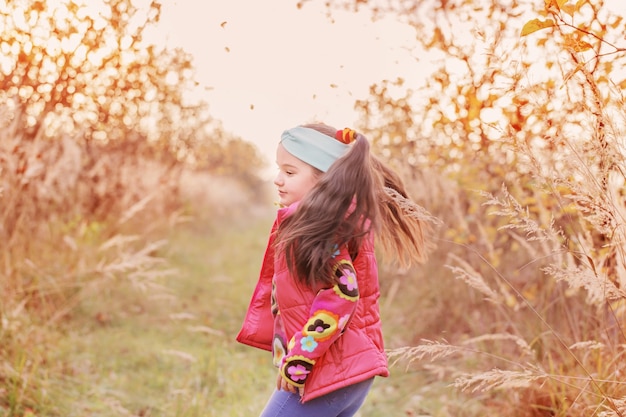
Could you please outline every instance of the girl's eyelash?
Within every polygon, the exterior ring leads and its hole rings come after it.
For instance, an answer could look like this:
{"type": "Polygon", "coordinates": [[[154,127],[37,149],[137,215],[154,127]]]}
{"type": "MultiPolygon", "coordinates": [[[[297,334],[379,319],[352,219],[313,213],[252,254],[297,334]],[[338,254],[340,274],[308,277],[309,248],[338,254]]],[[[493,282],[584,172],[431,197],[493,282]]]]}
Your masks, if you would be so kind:
{"type": "Polygon", "coordinates": [[[284,170],[279,166],[276,167],[277,171],[281,171],[288,175],[293,175],[295,172],[292,170],[288,169],[284,170]]]}

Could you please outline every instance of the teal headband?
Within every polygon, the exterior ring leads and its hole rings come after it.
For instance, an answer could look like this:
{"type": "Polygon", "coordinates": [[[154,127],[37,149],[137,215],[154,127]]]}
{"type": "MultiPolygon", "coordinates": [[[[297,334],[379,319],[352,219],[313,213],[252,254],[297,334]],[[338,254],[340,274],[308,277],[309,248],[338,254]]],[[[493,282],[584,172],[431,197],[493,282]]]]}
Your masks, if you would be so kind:
{"type": "Polygon", "coordinates": [[[344,155],[349,148],[349,145],[345,144],[334,138],[320,132],[314,129],[299,126],[287,130],[282,133],[280,142],[287,151],[293,156],[325,173],[337,159],[344,155]]]}

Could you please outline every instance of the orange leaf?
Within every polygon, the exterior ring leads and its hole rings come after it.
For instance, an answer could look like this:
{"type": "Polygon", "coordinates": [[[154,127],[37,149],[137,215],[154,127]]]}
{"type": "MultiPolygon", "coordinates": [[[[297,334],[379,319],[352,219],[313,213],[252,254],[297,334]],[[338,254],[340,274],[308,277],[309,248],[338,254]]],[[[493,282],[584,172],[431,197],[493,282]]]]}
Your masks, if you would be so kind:
{"type": "Polygon", "coordinates": [[[550,10],[553,6],[556,10],[560,11],[563,6],[569,1],[567,0],[544,0],[545,8],[546,11],[550,10]]]}
{"type": "Polygon", "coordinates": [[[571,4],[566,4],[562,6],[562,10],[569,15],[573,17],[574,14],[577,10],[576,6],[571,4]]]}
{"type": "Polygon", "coordinates": [[[614,22],[609,25],[614,29],[618,28],[621,24],[623,19],[621,16],[616,16],[614,22]]]}
{"type": "Polygon", "coordinates": [[[567,48],[572,50],[576,52],[583,52],[588,50],[592,48],[592,45],[585,41],[578,39],[572,35],[565,35],[565,41],[564,46],[567,48]]]}
{"type": "Polygon", "coordinates": [[[550,8],[554,7],[558,10],[559,9],[559,5],[557,1],[558,0],[544,0],[545,2],[545,10],[549,10],[550,8]]]}
{"type": "Polygon", "coordinates": [[[586,51],[593,48],[593,46],[587,42],[585,41],[579,40],[575,46],[575,51],[577,52],[581,52],[586,51]]]}
{"type": "Polygon", "coordinates": [[[553,19],[547,19],[546,21],[542,21],[538,19],[534,19],[527,22],[522,29],[520,36],[525,36],[535,32],[539,30],[552,27],[555,25],[553,19]]]}

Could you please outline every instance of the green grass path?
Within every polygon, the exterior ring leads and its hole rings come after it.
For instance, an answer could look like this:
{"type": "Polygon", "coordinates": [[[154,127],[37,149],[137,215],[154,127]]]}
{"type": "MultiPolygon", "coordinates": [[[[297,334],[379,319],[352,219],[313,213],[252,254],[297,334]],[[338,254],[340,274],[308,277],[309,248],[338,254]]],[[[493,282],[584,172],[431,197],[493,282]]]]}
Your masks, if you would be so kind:
{"type": "MultiPolygon", "coordinates": [[[[214,417],[257,416],[272,390],[275,374],[269,353],[238,344],[235,339],[256,281],[273,214],[269,212],[265,215],[249,216],[238,223],[225,221],[213,226],[199,223],[185,225],[175,232],[164,255],[178,272],[163,283],[167,291],[140,292],[121,281],[82,305],[75,313],[52,358],[62,378],[51,377],[48,397],[54,399],[46,415],[67,417],[112,416],[214,417]]],[[[424,399],[432,388],[423,383],[423,377],[396,367],[388,379],[378,378],[359,417],[384,417],[410,415],[439,415],[422,413],[423,404],[429,403],[437,409],[440,398],[424,399]]]]}
{"type": "Polygon", "coordinates": [[[165,256],[178,272],[162,284],[169,290],[141,292],[122,282],[82,305],[74,315],[71,327],[60,341],[59,348],[54,357],[63,379],[50,384],[50,398],[57,398],[49,412],[65,416],[256,416],[270,393],[274,373],[268,354],[236,343],[235,338],[255,283],[271,220],[271,212],[269,216],[249,218],[243,224],[225,223],[212,228],[201,224],[192,224],[182,227],[172,236],[165,256]]]}

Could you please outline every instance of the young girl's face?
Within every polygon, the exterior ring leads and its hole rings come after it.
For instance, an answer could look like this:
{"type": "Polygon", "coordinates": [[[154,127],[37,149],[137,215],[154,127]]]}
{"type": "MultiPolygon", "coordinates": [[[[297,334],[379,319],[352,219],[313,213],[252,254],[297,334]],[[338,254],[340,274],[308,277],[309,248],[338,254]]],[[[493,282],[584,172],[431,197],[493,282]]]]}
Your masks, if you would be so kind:
{"type": "Polygon", "coordinates": [[[274,182],[278,190],[279,202],[282,206],[288,206],[295,202],[299,201],[314,187],[318,180],[320,172],[316,169],[287,152],[281,144],[279,144],[277,150],[276,162],[279,170],[274,182]]]}

